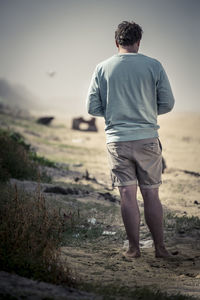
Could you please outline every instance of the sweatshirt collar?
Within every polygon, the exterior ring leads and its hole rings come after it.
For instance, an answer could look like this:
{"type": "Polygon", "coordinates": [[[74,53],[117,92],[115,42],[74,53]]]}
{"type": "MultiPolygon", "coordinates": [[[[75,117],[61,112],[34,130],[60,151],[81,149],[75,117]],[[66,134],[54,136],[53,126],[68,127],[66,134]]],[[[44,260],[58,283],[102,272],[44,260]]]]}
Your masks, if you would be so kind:
{"type": "Polygon", "coordinates": [[[116,55],[118,56],[127,55],[138,55],[140,53],[117,53],[116,55]]]}

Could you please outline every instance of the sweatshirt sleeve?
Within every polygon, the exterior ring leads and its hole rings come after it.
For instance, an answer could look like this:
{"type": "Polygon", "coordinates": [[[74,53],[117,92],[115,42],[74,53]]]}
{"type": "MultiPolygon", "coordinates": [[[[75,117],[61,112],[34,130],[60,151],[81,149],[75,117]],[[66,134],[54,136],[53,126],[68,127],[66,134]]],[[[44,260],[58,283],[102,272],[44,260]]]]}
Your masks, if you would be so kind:
{"type": "Polygon", "coordinates": [[[159,79],[157,83],[157,107],[158,115],[164,114],[170,111],[171,111],[174,106],[174,102],[175,102],[174,98],[169,81],[166,73],[164,69],[161,64],[161,67],[159,79]]]}
{"type": "Polygon", "coordinates": [[[89,88],[87,96],[86,103],[87,112],[92,115],[95,116],[104,116],[104,112],[103,110],[101,98],[100,93],[98,80],[97,73],[97,68],[96,68],[92,76],[91,82],[89,88]]]}

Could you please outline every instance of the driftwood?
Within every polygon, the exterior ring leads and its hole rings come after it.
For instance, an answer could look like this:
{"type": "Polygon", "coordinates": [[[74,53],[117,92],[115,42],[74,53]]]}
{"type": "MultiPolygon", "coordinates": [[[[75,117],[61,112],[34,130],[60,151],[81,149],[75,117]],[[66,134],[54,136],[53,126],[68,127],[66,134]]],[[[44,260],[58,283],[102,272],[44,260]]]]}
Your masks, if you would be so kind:
{"type": "Polygon", "coordinates": [[[92,119],[88,121],[81,117],[79,118],[73,118],[72,123],[72,129],[77,130],[84,131],[88,131],[97,132],[98,130],[96,124],[95,125],[96,119],[94,118],[90,118],[92,119]],[[80,125],[82,124],[88,124],[88,128],[84,129],[81,129],[80,125]]]}
{"type": "Polygon", "coordinates": [[[54,118],[55,117],[42,117],[38,119],[37,122],[38,123],[44,125],[50,125],[50,124],[54,118]]]}

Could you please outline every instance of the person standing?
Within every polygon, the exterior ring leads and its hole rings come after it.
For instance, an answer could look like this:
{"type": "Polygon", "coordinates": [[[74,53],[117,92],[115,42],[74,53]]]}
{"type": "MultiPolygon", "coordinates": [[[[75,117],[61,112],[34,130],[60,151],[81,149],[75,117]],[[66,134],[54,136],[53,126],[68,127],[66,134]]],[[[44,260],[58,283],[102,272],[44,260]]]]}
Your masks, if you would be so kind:
{"type": "Polygon", "coordinates": [[[170,255],[165,246],[163,234],[163,212],[162,205],[159,198],[159,187],[161,183],[162,163],[162,149],[158,134],[159,125],[157,123],[157,116],[171,111],[174,105],[174,98],[167,75],[161,63],[155,59],[139,53],[138,52],[143,32],[142,28],[134,22],[123,21],[119,24],[115,34],[115,41],[118,49],[118,53],[97,65],[93,74],[87,97],[87,112],[93,116],[105,117],[105,128],[107,148],[113,186],[118,186],[121,200],[121,212],[123,221],[129,242],[129,248],[125,255],[129,257],[140,257],[139,237],[140,215],[137,200],[137,187],[139,186],[144,202],[144,209],[145,219],[153,238],[156,257],[166,257],[170,255]]]}

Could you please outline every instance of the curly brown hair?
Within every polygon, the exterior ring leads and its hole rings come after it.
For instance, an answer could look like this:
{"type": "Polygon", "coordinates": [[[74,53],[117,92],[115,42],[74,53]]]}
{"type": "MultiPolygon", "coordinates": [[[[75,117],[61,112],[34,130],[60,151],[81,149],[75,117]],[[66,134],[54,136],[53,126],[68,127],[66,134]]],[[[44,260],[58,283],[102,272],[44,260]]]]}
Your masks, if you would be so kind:
{"type": "Polygon", "coordinates": [[[134,22],[123,21],[123,22],[119,24],[117,29],[115,32],[115,39],[119,45],[124,46],[128,46],[132,45],[140,40],[141,40],[143,31],[141,27],[137,24],[134,22]]]}

